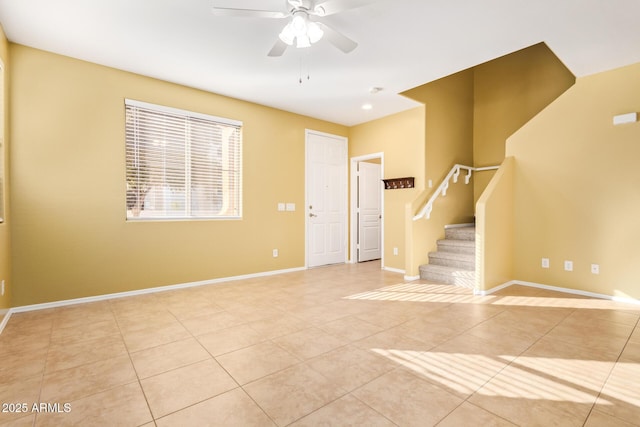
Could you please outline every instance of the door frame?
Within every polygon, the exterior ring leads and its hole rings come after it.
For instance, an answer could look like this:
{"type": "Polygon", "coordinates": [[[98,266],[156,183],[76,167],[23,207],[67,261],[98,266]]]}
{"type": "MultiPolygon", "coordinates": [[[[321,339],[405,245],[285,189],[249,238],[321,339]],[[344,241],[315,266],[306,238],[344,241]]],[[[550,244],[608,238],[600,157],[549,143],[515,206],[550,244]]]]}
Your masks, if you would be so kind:
{"type": "MultiPolygon", "coordinates": [[[[305,268],[309,268],[309,203],[308,184],[309,180],[308,151],[309,137],[311,134],[332,138],[341,141],[344,145],[344,175],[341,177],[346,187],[348,184],[348,138],[343,136],[323,132],[309,129],[305,129],[305,203],[303,211],[305,220],[305,268]]],[[[343,234],[346,240],[342,243],[345,255],[343,262],[348,263],[348,247],[347,240],[348,236],[349,218],[348,192],[345,190],[345,199],[343,200],[345,208],[345,212],[343,234]]]]}
{"type": "MultiPolygon", "coordinates": [[[[357,164],[364,161],[376,159],[380,159],[381,177],[384,177],[384,152],[379,152],[358,156],[350,158],[350,225],[350,249],[349,253],[350,257],[349,263],[357,263],[357,243],[358,239],[357,214],[357,197],[358,191],[357,168],[357,164]]],[[[385,269],[385,242],[384,237],[385,233],[384,192],[382,184],[380,187],[380,211],[382,216],[380,225],[381,241],[381,268],[385,269]]]]}

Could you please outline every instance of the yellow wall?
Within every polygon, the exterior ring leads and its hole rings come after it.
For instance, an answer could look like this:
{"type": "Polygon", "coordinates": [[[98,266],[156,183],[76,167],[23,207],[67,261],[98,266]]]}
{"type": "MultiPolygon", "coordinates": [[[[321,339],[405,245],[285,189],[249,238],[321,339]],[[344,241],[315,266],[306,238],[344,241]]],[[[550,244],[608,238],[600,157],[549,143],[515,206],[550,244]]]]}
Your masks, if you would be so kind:
{"type": "Polygon", "coordinates": [[[405,96],[425,104],[425,168],[425,183],[432,179],[433,188],[427,188],[405,206],[407,253],[413,254],[406,261],[405,269],[408,276],[418,275],[419,266],[428,262],[428,252],[435,250],[437,239],[444,237],[444,225],[470,222],[473,218],[473,186],[464,184],[463,178],[456,184],[451,183],[447,196],[439,198],[434,205],[431,219],[415,221],[411,219],[433,193],[454,164],[472,164],[473,158],[473,70],[468,70],[443,78],[403,93],[405,96]]]}
{"type": "Polygon", "coordinates": [[[12,69],[11,127],[12,135],[11,163],[13,262],[13,306],[37,303],[304,266],[304,150],[305,128],[346,136],[349,130],[345,127],[48,53],[13,44],[9,46],[12,69]],[[244,196],[244,219],[233,221],[125,222],[124,97],[243,121],[244,196]],[[277,202],[294,202],[298,208],[296,212],[277,212],[277,202]],[[272,258],[273,248],[279,248],[279,258],[272,258]]]}
{"type": "MultiPolygon", "coordinates": [[[[9,154],[11,202],[7,223],[0,226],[0,273],[6,275],[14,306],[304,266],[304,130],[308,128],[349,137],[349,157],[385,152],[385,177],[416,176],[416,189],[385,191],[385,265],[415,275],[442,234],[444,224],[469,221],[473,213],[473,188],[458,182],[434,208],[432,219],[414,222],[410,219],[434,190],[454,163],[482,166],[501,162],[503,142],[515,124],[540,110],[542,106],[572,83],[572,77],[539,47],[532,48],[533,75],[514,58],[501,58],[502,65],[487,63],[403,93],[426,106],[350,128],[345,127],[12,44],[0,37],[0,54],[6,65],[11,63],[10,121],[4,137],[12,146],[9,154]],[[244,219],[236,221],[125,222],[124,98],[130,98],[244,121],[244,219]],[[277,212],[277,202],[295,202],[297,212],[277,212]],[[495,86],[509,80],[507,73],[520,76],[506,88],[495,86]],[[495,118],[510,113],[506,125],[496,125],[495,118]],[[280,257],[272,258],[273,248],[279,248],[280,257]],[[392,254],[393,247],[401,249],[398,257],[392,254]],[[425,188],[431,178],[434,188],[425,188]]],[[[514,258],[495,268],[524,280],[639,298],[633,279],[640,276],[635,245],[640,232],[634,222],[640,201],[636,187],[639,177],[631,162],[638,158],[638,124],[613,128],[611,115],[640,110],[637,104],[639,65],[583,79],[510,139],[505,155],[514,156],[514,258]],[[600,262],[602,272],[598,277],[588,274],[590,262],[600,262]],[[573,259],[576,272],[560,271],[563,259],[573,259]],[[544,271],[539,268],[541,256],[551,257],[552,268],[544,271]]],[[[7,296],[0,298],[0,308],[10,306],[7,296]]]]}
{"type": "MultiPolygon", "coordinates": [[[[543,42],[474,67],[474,142],[473,167],[493,166],[501,164],[505,155],[505,147],[507,138],[548,105],[575,82],[574,76],[543,42]]],[[[494,172],[482,172],[473,175],[475,201],[479,198],[492,176],[494,172]]]]}
{"type": "Polygon", "coordinates": [[[487,290],[513,280],[513,260],[514,252],[513,248],[514,206],[513,178],[514,170],[514,157],[506,157],[502,163],[501,167],[495,174],[477,203],[476,220],[476,288],[480,290],[487,290]]]}
{"type": "Polygon", "coordinates": [[[439,198],[435,204],[431,219],[410,223],[408,219],[420,209],[455,163],[479,167],[500,165],[504,158],[506,139],[532,117],[573,84],[574,77],[545,44],[541,43],[408,91],[402,94],[426,104],[426,179],[433,181],[434,189],[428,189],[407,206],[405,213],[407,228],[405,238],[409,245],[406,269],[409,275],[416,275],[420,264],[427,263],[427,252],[435,250],[436,240],[442,237],[444,224],[473,222],[474,205],[493,176],[493,172],[482,172],[474,173],[471,186],[451,184],[452,188],[446,198],[439,198]]]}
{"type": "MultiPolygon", "coordinates": [[[[0,161],[4,162],[0,169],[0,173],[4,173],[1,185],[3,185],[2,192],[4,196],[4,201],[0,199],[0,203],[4,203],[4,222],[0,224],[0,280],[5,280],[5,292],[4,296],[0,296],[0,310],[11,307],[11,256],[10,233],[10,223],[11,225],[9,198],[9,164],[8,160],[9,154],[9,110],[8,106],[9,92],[9,73],[8,42],[2,28],[0,26],[0,58],[4,66],[3,96],[0,100],[2,103],[2,124],[0,127],[2,134],[2,143],[0,143],[0,150],[4,150],[0,155],[0,161]]],[[[0,323],[2,320],[2,315],[0,315],[0,323]]]]}
{"type": "Polygon", "coordinates": [[[414,189],[385,190],[384,206],[385,242],[384,252],[385,266],[401,270],[405,269],[405,228],[404,205],[413,199],[424,187],[424,108],[420,107],[350,128],[349,135],[349,157],[356,157],[379,152],[384,152],[384,178],[390,178],[414,176],[416,185],[414,189]],[[398,255],[393,255],[393,247],[398,248],[398,255]]]}
{"type": "Polygon", "coordinates": [[[624,297],[640,298],[640,189],[640,123],[612,126],[613,115],[640,111],[640,63],[630,66],[578,79],[575,85],[508,140],[506,154],[516,158],[514,181],[515,198],[514,273],[516,279],[624,297]],[[563,271],[564,260],[574,261],[574,272],[563,271]],[[590,274],[590,263],[600,264],[600,275],[590,274]],[[541,257],[550,258],[551,269],[541,269],[541,257]]]}

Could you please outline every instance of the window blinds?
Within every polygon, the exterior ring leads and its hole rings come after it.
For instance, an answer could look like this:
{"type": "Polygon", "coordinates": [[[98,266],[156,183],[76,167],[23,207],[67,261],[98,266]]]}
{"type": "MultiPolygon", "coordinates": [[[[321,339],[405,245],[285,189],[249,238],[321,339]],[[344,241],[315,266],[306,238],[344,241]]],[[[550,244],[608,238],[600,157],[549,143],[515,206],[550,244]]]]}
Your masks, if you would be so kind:
{"type": "Polygon", "coordinates": [[[127,192],[127,219],[239,218],[242,214],[242,157],[241,122],[125,99],[126,121],[126,170],[127,192]]]}

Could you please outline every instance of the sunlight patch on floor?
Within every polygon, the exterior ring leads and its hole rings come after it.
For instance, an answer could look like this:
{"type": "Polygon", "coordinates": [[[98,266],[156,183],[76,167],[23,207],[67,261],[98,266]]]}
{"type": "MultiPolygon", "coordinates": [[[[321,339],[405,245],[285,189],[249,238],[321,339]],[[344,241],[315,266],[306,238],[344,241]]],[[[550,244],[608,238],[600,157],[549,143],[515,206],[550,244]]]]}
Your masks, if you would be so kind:
{"type": "MultiPolygon", "coordinates": [[[[475,393],[486,396],[519,399],[541,400],[592,404],[598,396],[608,373],[615,362],[532,357],[520,357],[509,365],[514,356],[492,356],[476,354],[432,352],[373,348],[372,351],[393,361],[409,369],[432,382],[440,384],[455,392],[467,395],[475,393]]],[[[640,405],[640,399],[632,384],[619,381],[610,387],[610,392],[600,396],[599,404],[612,404],[606,399],[611,398],[634,405],[640,405]]]]}
{"type": "Polygon", "coordinates": [[[636,363],[629,363],[617,362],[614,373],[608,380],[603,390],[603,395],[611,397],[631,405],[640,409],[640,390],[639,386],[640,374],[640,364],[636,363]]]}
{"type": "MultiPolygon", "coordinates": [[[[474,295],[470,289],[453,285],[449,285],[414,283],[402,283],[383,287],[372,291],[346,296],[345,299],[356,300],[389,301],[429,302],[444,303],[487,304],[506,306],[590,309],[599,309],[604,310],[619,309],[624,305],[615,301],[577,296],[571,297],[539,296],[495,295],[480,296],[474,295]]],[[[624,309],[640,311],[640,306],[625,304],[624,309]]]]}
{"type": "Polygon", "coordinates": [[[389,359],[431,380],[446,386],[450,389],[463,394],[471,394],[477,390],[499,371],[505,367],[506,363],[487,356],[470,354],[427,352],[387,349],[372,349],[372,351],[389,359]]]}
{"type": "Polygon", "coordinates": [[[399,283],[378,289],[379,291],[396,292],[408,292],[431,293],[461,294],[468,295],[470,294],[469,289],[450,285],[415,283],[399,283]]]}
{"type": "Polygon", "coordinates": [[[414,293],[410,292],[391,292],[373,291],[353,295],[345,297],[345,299],[358,300],[393,301],[429,302],[444,303],[458,303],[481,304],[488,303],[496,297],[480,297],[471,295],[445,294],[414,293]]]}

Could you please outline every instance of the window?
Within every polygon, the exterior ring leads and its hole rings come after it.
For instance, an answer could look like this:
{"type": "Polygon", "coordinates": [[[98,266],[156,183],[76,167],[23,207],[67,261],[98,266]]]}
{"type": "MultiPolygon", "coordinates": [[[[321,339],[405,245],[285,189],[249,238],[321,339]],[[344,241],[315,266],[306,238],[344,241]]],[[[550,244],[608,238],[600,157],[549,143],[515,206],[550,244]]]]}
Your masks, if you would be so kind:
{"type": "Polygon", "coordinates": [[[125,99],[126,123],[126,189],[127,220],[172,219],[240,218],[242,214],[242,153],[241,122],[125,99]]]}
{"type": "Polygon", "coordinates": [[[4,107],[5,103],[4,86],[4,65],[0,60],[0,223],[4,223],[5,214],[4,210],[5,198],[5,163],[5,146],[4,142],[5,126],[5,120],[4,107]]]}

